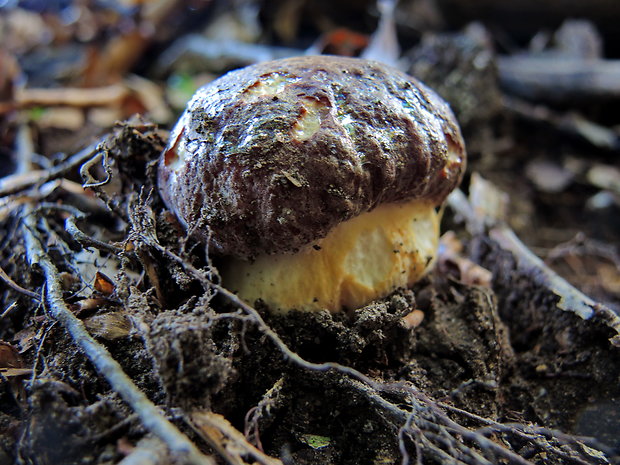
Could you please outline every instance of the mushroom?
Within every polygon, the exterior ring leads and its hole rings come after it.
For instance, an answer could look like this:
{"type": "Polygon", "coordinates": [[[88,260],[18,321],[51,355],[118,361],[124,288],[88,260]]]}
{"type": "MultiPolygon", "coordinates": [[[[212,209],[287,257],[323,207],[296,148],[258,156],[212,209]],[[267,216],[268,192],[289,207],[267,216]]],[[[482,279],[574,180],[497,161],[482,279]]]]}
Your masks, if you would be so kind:
{"type": "Polygon", "coordinates": [[[171,140],[159,163],[159,183],[162,199],[191,233],[209,242],[210,251],[227,258],[220,265],[222,284],[250,303],[260,299],[275,313],[294,309],[313,311],[325,309],[333,312],[357,308],[419,280],[432,266],[438,243],[440,214],[438,208],[460,181],[465,165],[464,143],[457,123],[447,104],[425,85],[396,69],[369,60],[322,56],[304,56],[261,63],[231,72],[199,89],[171,133],[171,140]]]}

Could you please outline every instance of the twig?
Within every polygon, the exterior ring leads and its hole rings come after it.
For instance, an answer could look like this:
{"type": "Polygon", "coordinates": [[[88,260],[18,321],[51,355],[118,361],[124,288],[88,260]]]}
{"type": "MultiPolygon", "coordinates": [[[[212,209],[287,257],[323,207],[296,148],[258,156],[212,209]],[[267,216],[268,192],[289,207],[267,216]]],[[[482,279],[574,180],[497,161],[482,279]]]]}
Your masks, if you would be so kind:
{"type": "Polygon", "coordinates": [[[118,465],[168,465],[170,460],[168,456],[164,444],[159,439],[152,437],[147,437],[140,440],[131,453],[118,463],[118,465]]]}
{"type": "Polygon", "coordinates": [[[559,297],[558,308],[575,313],[584,319],[589,319],[596,315],[605,319],[607,325],[615,330],[616,334],[610,338],[610,342],[620,348],[620,318],[610,309],[606,306],[593,300],[574,287],[552,270],[539,258],[530,251],[506,225],[499,225],[489,230],[489,237],[495,241],[502,249],[512,252],[516,258],[519,267],[526,275],[530,277],[538,284],[545,287],[559,297]]]}
{"type": "Polygon", "coordinates": [[[47,290],[46,297],[51,315],[60,322],[91,361],[98,371],[110,384],[115,391],[125,400],[138,415],[146,428],[162,440],[173,453],[183,458],[188,463],[199,465],[214,465],[214,461],[200,452],[197,447],[166,418],[158,407],[152,403],[124,372],[120,365],[103,346],[96,342],[94,338],[88,333],[83,324],[69,309],[63,299],[63,291],[58,278],[59,272],[52,260],[46,252],[37,236],[37,221],[31,209],[27,209],[23,217],[23,232],[25,240],[27,259],[32,266],[38,265],[44,273],[47,290]]]}
{"type": "Polygon", "coordinates": [[[196,411],[191,414],[188,423],[200,437],[201,437],[226,460],[229,465],[240,465],[246,462],[241,460],[241,456],[247,456],[252,457],[252,464],[271,465],[282,465],[281,460],[268,456],[247,441],[244,435],[233,426],[230,423],[226,418],[219,414],[207,411],[196,411]]]}
{"type": "Polygon", "coordinates": [[[620,134],[613,129],[601,125],[575,113],[562,114],[539,104],[533,104],[523,100],[504,96],[502,100],[503,105],[506,110],[525,120],[552,126],[554,129],[570,135],[579,137],[596,147],[604,149],[616,151],[620,149],[620,134]]]}
{"type": "Polygon", "coordinates": [[[118,105],[130,94],[129,90],[126,86],[119,84],[115,84],[107,86],[94,88],[67,88],[69,87],[47,89],[39,88],[35,88],[19,89],[15,97],[16,102],[20,107],[39,106],[47,107],[52,106],[88,107],[105,106],[113,106],[118,105]]]}
{"type": "Polygon", "coordinates": [[[22,174],[32,171],[32,162],[34,154],[34,148],[32,132],[28,124],[22,122],[18,128],[15,141],[17,165],[15,172],[22,174]]]}
{"type": "Polygon", "coordinates": [[[531,252],[517,237],[512,230],[505,226],[501,225],[493,228],[489,231],[489,237],[501,246],[505,250],[511,251],[518,261],[518,265],[526,271],[529,276],[533,276],[537,282],[547,288],[560,297],[558,307],[564,310],[569,310],[574,312],[584,319],[588,319],[592,317],[594,313],[594,309],[600,306],[596,302],[575,288],[545,265],[543,261],[531,252]]]}
{"type": "Polygon", "coordinates": [[[577,57],[560,57],[518,55],[498,58],[498,68],[500,81],[503,87],[512,93],[535,100],[558,101],[577,100],[581,99],[591,101],[595,99],[607,100],[620,97],[620,60],[588,59],[577,57]]]}
{"type": "MultiPolygon", "coordinates": [[[[536,283],[559,297],[558,308],[575,313],[584,319],[589,319],[596,315],[604,319],[609,327],[614,329],[617,333],[609,340],[613,345],[620,346],[620,318],[608,307],[591,299],[573,286],[551,269],[522,243],[510,228],[504,224],[501,218],[495,218],[481,213],[471,204],[460,190],[456,190],[448,198],[448,203],[455,212],[464,217],[468,229],[472,235],[486,234],[502,249],[512,253],[516,260],[520,272],[536,283]]],[[[480,181],[475,188],[484,201],[484,181],[480,181]]],[[[475,179],[472,175],[472,184],[475,179]]]]}
{"type": "Polygon", "coordinates": [[[79,218],[75,216],[71,216],[65,219],[65,230],[79,243],[85,247],[92,247],[109,252],[110,253],[117,254],[125,251],[121,248],[93,238],[87,235],[78,228],[76,222],[79,218]]]}
{"type": "Polygon", "coordinates": [[[14,282],[8,274],[0,267],[0,278],[8,285],[15,290],[39,302],[41,301],[41,297],[36,293],[24,288],[18,284],[14,282]]]}
{"type": "Polygon", "coordinates": [[[0,315],[0,320],[2,320],[8,316],[13,309],[17,306],[17,303],[18,302],[14,301],[5,309],[4,309],[0,315]]]}
{"type": "Polygon", "coordinates": [[[69,158],[57,166],[48,170],[35,172],[34,176],[30,175],[18,174],[8,176],[4,178],[0,179],[0,198],[18,193],[30,188],[38,184],[43,184],[47,182],[58,178],[90,159],[97,150],[97,148],[102,141],[92,144],[69,158]]]}
{"type": "Polygon", "coordinates": [[[91,247],[105,251],[112,254],[129,253],[122,248],[96,239],[85,234],[77,225],[77,221],[85,219],[87,215],[76,207],[70,205],[53,203],[41,202],[36,210],[36,211],[44,209],[65,211],[70,214],[64,221],[65,229],[71,236],[74,240],[84,247],[91,247]]]}
{"type": "Polygon", "coordinates": [[[83,181],[83,188],[91,188],[95,194],[108,208],[111,211],[118,215],[124,221],[128,222],[127,214],[111,196],[106,190],[101,188],[110,182],[112,178],[112,170],[108,162],[109,152],[107,141],[104,141],[98,148],[93,157],[83,163],[80,169],[80,175],[83,181]],[[97,179],[90,174],[90,169],[100,162],[106,176],[102,181],[97,179]]]}
{"type": "Polygon", "coordinates": [[[111,181],[111,172],[107,162],[108,156],[106,148],[101,148],[91,159],[83,163],[80,169],[80,174],[83,180],[83,188],[89,188],[100,187],[105,185],[111,181]],[[96,180],[90,173],[90,169],[101,161],[101,162],[107,176],[102,180],[96,180]]]}

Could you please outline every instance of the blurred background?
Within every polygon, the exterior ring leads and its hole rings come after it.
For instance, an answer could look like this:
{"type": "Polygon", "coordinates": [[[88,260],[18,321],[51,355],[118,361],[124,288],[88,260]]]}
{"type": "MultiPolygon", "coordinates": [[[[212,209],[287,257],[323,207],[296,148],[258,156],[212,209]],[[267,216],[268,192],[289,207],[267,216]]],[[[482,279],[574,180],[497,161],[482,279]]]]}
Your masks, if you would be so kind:
{"type": "Polygon", "coordinates": [[[469,173],[478,172],[508,194],[510,202],[510,225],[540,257],[585,292],[616,309],[620,308],[620,138],[620,3],[616,0],[565,0],[496,2],[491,0],[226,0],[98,0],[0,0],[0,177],[15,172],[48,168],[96,140],[118,122],[139,113],[165,130],[171,127],[196,88],[227,71],[259,61],[307,53],[371,56],[389,62],[429,84],[450,103],[463,128],[469,152],[469,173]],[[20,160],[14,147],[25,140],[32,145],[33,158],[20,160]]]}

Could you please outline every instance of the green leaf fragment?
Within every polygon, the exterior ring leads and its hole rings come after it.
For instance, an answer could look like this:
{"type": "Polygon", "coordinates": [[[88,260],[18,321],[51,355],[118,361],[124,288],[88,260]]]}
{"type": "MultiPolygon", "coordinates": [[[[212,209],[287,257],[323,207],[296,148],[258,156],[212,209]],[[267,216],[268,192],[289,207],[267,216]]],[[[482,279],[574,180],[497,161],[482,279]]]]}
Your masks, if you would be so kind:
{"type": "Polygon", "coordinates": [[[300,438],[302,442],[303,442],[315,450],[322,449],[329,446],[331,441],[329,437],[319,435],[307,434],[303,434],[300,438]]]}

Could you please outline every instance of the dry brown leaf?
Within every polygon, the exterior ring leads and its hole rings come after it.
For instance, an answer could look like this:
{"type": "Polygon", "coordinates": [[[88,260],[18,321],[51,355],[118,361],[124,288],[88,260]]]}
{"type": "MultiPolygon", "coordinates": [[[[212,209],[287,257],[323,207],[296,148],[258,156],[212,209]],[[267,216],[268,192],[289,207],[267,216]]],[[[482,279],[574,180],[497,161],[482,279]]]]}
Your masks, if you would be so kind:
{"type": "Polygon", "coordinates": [[[83,312],[88,312],[92,314],[94,310],[97,310],[101,308],[109,302],[107,299],[98,297],[100,298],[88,298],[82,299],[76,304],[80,314],[83,312]]]}
{"type": "Polygon", "coordinates": [[[192,423],[198,433],[202,435],[205,440],[231,465],[248,465],[256,463],[264,465],[282,465],[281,461],[265,454],[248,442],[243,434],[231,425],[229,421],[223,416],[212,412],[192,412],[191,419],[192,423]],[[244,457],[248,457],[249,461],[245,461],[244,457]]]}
{"type": "Polygon", "coordinates": [[[451,274],[455,271],[457,272],[456,279],[463,284],[472,285],[478,285],[487,287],[491,287],[492,273],[488,270],[480,266],[468,258],[462,255],[463,245],[458,239],[453,231],[448,231],[441,237],[440,242],[437,267],[441,270],[451,274]]]}
{"type": "Polygon", "coordinates": [[[17,344],[19,348],[19,353],[23,353],[33,347],[36,341],[37,331],[34,326],[29,326],[16,333],[13,339],[17,344]]]}
{"type": "Polygon", "coordinates": [[[118,339],[129,336],[132,330],[132,324],[127,315],[121,312],[111,312],[106,314],[96,315],[88,318],[84,320],[84,323],[89,332],[95,336],[110,340],[118,339]]]}
{"type": "Polygon", "coordinates": [[[12,345],[4,341],[0,341],[0,369],[18,368],[22,368],[23,364],[18,352],[12,345]]]}
{"type": "Polygon", "coordinates": [[[598,270],[599,281],[601,285],[607,292],[612,293],[620,294],[620,270],[613,264],[599,264],[597,272],[598,270]]]}
{"type": "Polygon", "coordinates": [[[424,312],[418,309],[416,309],[405,315],[402,319],[403,323],[407,329],[417,328],[423,322],[424,316],[424,312]]]}
{"type": "Polygon", "coordinates": [[[67,87],[59,88],[32,88],[18,89],[15,98],[20,106],[41,106],[45,107],[56,106],[88,107],[97,106],[117,106],[129,95],[129,89],[124,85],[117,84],[102,87],[90,88],[71,88],[67,87]]]}
{"type": "Polygon", "coordinates": [[[111,295],[115,290],[115,285],[113,281],[103,273],[98,271],[97,270],[94,282],[94,286],[97,291],[107,296],[111,295]]]}

